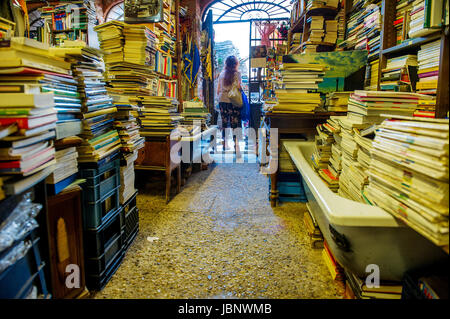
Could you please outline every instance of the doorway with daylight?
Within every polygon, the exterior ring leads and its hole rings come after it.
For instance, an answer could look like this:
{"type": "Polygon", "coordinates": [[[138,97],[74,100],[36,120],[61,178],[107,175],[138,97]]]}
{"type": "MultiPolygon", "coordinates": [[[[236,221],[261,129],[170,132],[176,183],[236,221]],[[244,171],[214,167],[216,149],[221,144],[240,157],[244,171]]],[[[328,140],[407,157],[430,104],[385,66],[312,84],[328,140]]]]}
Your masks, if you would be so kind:
{"type": "MultiPolygon", "coordinates": [[[[249,154],[257,150],[257,143],[258,129],[265,126],[260,122],[265,102],[274,100],[274,93],[273,86],[274,70],[273,65],[277,62],[277,58],[284,54],[287,44],[287,31],[290,18],[291,6],[290,0],[214,0],[203,10],[203,30],[209,34],[212,45],[213,75],[210,81],[204,82],[203,87],[208,89],[211,102],[214,106],[212,111],[214,121],[223,130],[226,126],[227,119],[223,121],[219,105],[219,77],[223,73],[226,60],[229,56],[235,56],[239,62],[238,70],[241,75],[241,84],[244,101],[240,111],[240,127],[242,127],[242,137],[238,148],[249,154]],[[254,138],[249,129],[253,129],[255,133],[254,138]]],[[[222,136],[231,140],[232,130],[225,130],[222,136]]],[[[221,143],[225,149],[225,144],[234,151],[236,146],[232,143],[221,143]]]]}

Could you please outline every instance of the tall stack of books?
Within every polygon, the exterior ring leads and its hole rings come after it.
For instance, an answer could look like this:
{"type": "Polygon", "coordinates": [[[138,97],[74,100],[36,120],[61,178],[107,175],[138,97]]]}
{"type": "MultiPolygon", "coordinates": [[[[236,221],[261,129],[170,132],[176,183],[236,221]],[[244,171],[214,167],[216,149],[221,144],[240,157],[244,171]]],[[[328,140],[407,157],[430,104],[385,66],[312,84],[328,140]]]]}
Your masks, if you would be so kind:
{"type": "Polygon", "coordinates": [[[410,38],[420,37],[425,36],[432,33],[438,31],[442,26],[443,8],[444,0],[417,0],[413,2],[411,11],[410,16],[410,25],[408,34],[410,38]]]}
{"type": "Polygon", "coordinates": [[[366,90],[377,90],[378,81],[379,75],[379,59],[376,59],[367,64],[366,69],[365,79],[364,88],[366,90]]]}
{"type": "Polygon", "coordinates": [[[291,1],[292,7],[291,11],[290,22],[291,26],[293,26],[298,20],[301,15],[302,15],[305,8],[304,9],[304,4],[305,4],[304,0],[294,0],[296,1],[291,1]]]}
{"type": "Polygon", "coordinates": [[[183,118],[177,112],[177,102],[166,97],[150,96],[138,96],[140,97],[130,98],[130,102],[140,107],[139,116],[139,120],[141,128],[140,133],[142,136],[163,137],[170,135],[172,131],[176,128],[179,123],[183,118]]]}
{"type": "Polygon", "coordinates": [[[116,100],[122,101],[128,97],[134,97],[140,95],[156,95],[158,92],[158,79],[155,70],[157,64],[156,57],[156,44],[157,40],[152,32],[147,27],[129,25],[119,21],[111,21],[95,27],[100,41],[100,47],[108,53],[105,57],[106,70],[105,77],[108,84],[107,89],[109,94],[116,100]]]}
{"type": "Polygon", "coordinates": [[[347,112],[348,102],[351,92],[334,92],[327,94],[326,101],[326,107],[329,112],[347,112]]]}
{"type": "Polygon", "coordinates": [[[416,55],[406,55],[398,57],[388,59],[387,62],[386,68],[382,70],[382,75],[380,87],[381,90],[393,91],[412,92],[415,85],[415,78],[417,73],[417,69],[418,63],[416,55]]]}
{"type": "Polygon", "coordinates": [[[396,32],[396,44],[400,44],[408,38],[409,26],[410,25],[411,9],[412,9],[414,0],[397,0],[396,9],[396,18],[393,24],[396,32]]]}
{"type": "Polygon", "coordinates": [[[275,92],[278,102],[273,108],[273,112],[288,113],[313,113],[316,108],[321,104],[320,93],[312,93],[313,90],[317,90],[318,84],[323,81],[323,76],[325,73],[325,67],[319,64],[284,63],[280,68],[282,76],[282,80],[281,83],[284,89],[275,90],[275,92]]]}
{"type": "Polygon", "coordinates": [[[372,159],[369,170],[370,182],[365,191],[366,198],[370,204],[379,206],[437,245],[449,245],[449,209],[448,205],[449,195],[449,121],[438,119],[419,119],[412,117],[397,117],[393,116],[384,121],[378,130],[373,144],[372,159]]]}
{"type": "MultiPolygon", "coordinates": [[[[341,173],[342,167],[342,151],[341,144],[342,138],[340,133],[341,129],[340,119],[347,117],[345,116],[332,116],[327,120],[327,124],[334,128],[333,134],[334,140],[333,144],[331,146],[331,156],[329,160],[328,169],[331,174],[334,178],[338,180],[341,173]]],[[[340,185],[338,183],[337,187],[340,185]]]]}
{"type": "MultiPolygon", "coordinates": [[[[32,39],[22,38],[13,38],[2,43],[0,75],[0,84],[2,93],[0,105],[0,119],[1,125],[8,125],[8,132],[1,140],[2,156],[2,173],[18,175],[14,178],[10,177],[3,180],[6,195],[17,194],[49,176],[55,168],[55,156],[54,139],[69,134],[58,129],[67,121],[72,121],[74,117],[79,116],[80,110],[79,100],[71,74],[71,65],[62,58],[54,56],[49,50],[47,45],[32,39]],[[72,119],[63,119],[64,115],[72,119]]],[[[61,170],[49,177],[49,181],[57,183],[65,179],[61,170]]],[[[74,119],[78,122],[78,128],[74,130],[80,133],[79,120],[74,119]]]]}
{"type": "Polygon", "coordinates": [[[434,95],[436,94],[439,71],[440,55],[440,40],[438,40],[433,42],[422,45],[419,51],[417,56],[418,62],[418,74],[419,80],[416,86],[416,92],[429,95],[434,95]]]}
{"type": "Polygon", "coordinates": [[[112,105],[112,99],[108,94],[106,89],[103,75],[105,68],[101,51],[88,47],[66,46],[53,49],[56,55],[65,55],[67,60],[72,63],[72,72],[78,84],[78,91],[81,97],[82,103],[82,117],[83,129],[80,135],[84,140],[81,145],[76,148],[79,154],[78,162],[85,163],[99,162],[106,157],[111,158],[117,156],[121,145],[117,131],[113,127],[114,115],[118,109],[112,105]]]}
{"type": "Polygon", "coordinates": [[[348,118],[357,123],[381,123],[384,119],[379,115],[386,114],[412,116],[417,107],[419,99],[433,99],[422,94],[403,92],[375,91],[357,91],[350,95],[348,107],[348,118]]]}
{"type": "Polygon", "coordinates": [[[327,123],[319,124],[316,128],[318,135],[315,136],[315,146],[313,154],[311,156],[313,166],[317,171],[319,175],[325,183],[332,191],[337,192],[339,185],[339,180],[328,168],[330,159],[332,155],[331,147],[334,142],[333,133],[336,133],[336,128],[327,123]]]}
{"type": "Polygon", "coordinates": [[[365,1],[358,1],[353,7],[347,24],[346,37],[345,41],[341,42],[340,47],[342,48],[353,49],[368,50],[368,54],[369,58],[377,56],[379,52],[380,46],[381,15],[379,5],[372,3],[366,5],[365,1]]]}
{"type": "Polygon", "coordinates": [[[341,133],[341,173],[339,177],[339,187],[338,194],[341,196],[355,201],[364,202],[362,195],[362,191],[368,182],[368,174],[366,165],[361,165],[360,161],[364,159],[362,156],[370,152],[370,148],[364,147],[362,151],[357,139],[362,139],[358,129],[364,130],[372,124],[367,123],[363,124],[358,124],[346,118],[340,119],[341,133]]]}

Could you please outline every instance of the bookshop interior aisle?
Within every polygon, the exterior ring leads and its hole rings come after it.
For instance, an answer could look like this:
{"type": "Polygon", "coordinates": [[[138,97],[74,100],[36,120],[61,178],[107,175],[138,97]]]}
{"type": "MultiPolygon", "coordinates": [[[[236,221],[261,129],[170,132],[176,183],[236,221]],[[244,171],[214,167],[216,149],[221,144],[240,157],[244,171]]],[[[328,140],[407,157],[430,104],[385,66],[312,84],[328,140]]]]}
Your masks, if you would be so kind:
{"type": "Polygon", "coordinates": [[[257,164],[231,164],[221,163],[193,176],[178,194],[166,206],[161,194],[154,193],[155,185],[149,184],[138,193],[137,204],[140,209],[140,230],[135,242],[128,252],[120,268],[102,291],[96,294],[95,298],[295,298],[317,299],[342,298],[342,288],[331,279],[320,250],[311,250],[308,236],[303,225],[303,213],[307,209],[303,203],[290,203],[273,209],[267,199],[267,179],[259,173],[257,164]]]}
{"type": "Polygon", "coordinates": [[[0,299],[217,298],[396,299],[448,299],[449,249],[449,48],[449,0],[121,0],[2,0],[0,7],[0,299]],[[234,39],[219,41],[222,30],[234,39]]]}

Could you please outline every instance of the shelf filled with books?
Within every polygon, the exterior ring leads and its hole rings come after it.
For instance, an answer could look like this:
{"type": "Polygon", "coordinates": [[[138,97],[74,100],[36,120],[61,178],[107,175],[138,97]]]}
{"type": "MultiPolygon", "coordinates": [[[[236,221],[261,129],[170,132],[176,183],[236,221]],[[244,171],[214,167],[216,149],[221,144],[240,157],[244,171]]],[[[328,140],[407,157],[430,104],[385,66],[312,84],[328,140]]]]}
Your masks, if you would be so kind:
{"type": "MultiPolygon", "coordinates": [[[[449,103],[448,80],[449,68],[448,59],[448,9],[444,9],[446,4],[448,8],[448,1],[436,0],[417,0],[413,1],[401,0],[382,0],[382,33],[379,69],[379,78],[378,89],[383,88],[383,78],[386,70],[393,61],[401,61],[407,59],[414,64],[413,68],[416,68],[417,75],[408,74],[407,82],[411,80],[410,90],[435,97],[434,102],[421,105],[414,116],[433,117],[441,118],[448,116],[449,103]]],[[[403,65],[398,65],[397,70],[390,71],[411,70],[411,66],[403,65]]]]}

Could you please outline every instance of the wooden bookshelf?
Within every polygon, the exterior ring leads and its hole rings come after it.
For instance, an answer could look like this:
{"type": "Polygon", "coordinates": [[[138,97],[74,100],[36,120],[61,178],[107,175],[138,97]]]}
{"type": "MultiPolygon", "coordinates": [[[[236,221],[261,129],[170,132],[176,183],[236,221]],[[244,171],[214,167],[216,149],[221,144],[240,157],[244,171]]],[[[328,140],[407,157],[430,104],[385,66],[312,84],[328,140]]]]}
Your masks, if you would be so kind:
{"type": "Polygon", "coordinates": [[[381,7],[382,25],[380,42],[381,46],[379,55],[378,82],[377,89],[380,90],[380,85],[382,69],[386,68],[387,59],[393,57],[399,56],[410,53],[416,54],[422,45],[440,39],[441,43],[440,64],[439,68],[438,85],[437,91],[435,117],[442,118],[446,117],[449,110],[449,91],[448,87],[449,83],[449,55],[448,26],[426,36],[422,37],[408,39],[400,44],[396,45],[396,33],[393,23],[396,17],[396,0],[383,0],[381,7]]]}

